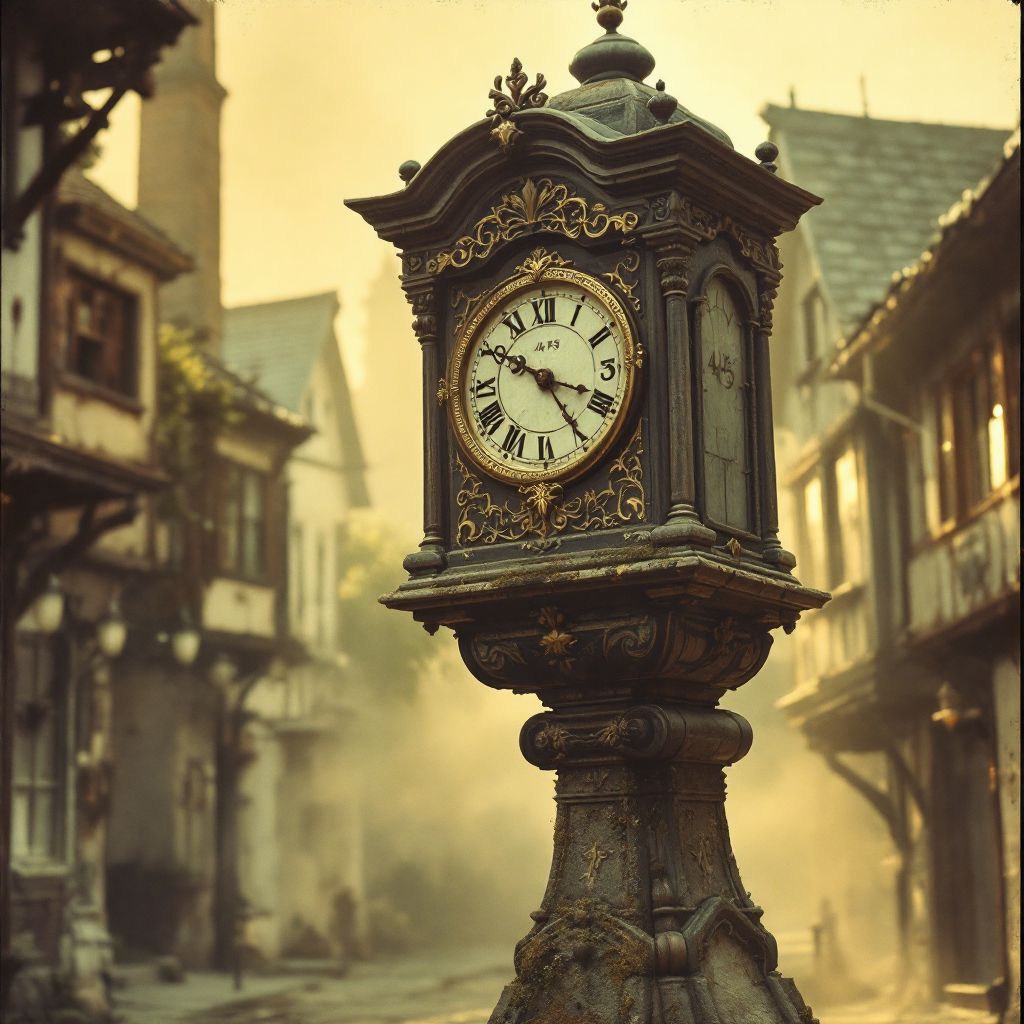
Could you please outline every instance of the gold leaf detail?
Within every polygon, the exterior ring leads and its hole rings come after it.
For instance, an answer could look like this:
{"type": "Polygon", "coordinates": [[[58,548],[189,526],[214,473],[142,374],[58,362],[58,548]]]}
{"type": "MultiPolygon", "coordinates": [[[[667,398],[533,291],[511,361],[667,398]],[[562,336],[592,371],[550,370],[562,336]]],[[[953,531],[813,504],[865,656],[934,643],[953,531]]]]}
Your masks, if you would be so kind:
{"type": "Polygon", "coordinates": [[[630,283],[624,278],[623,274],[633,274],[639,269],[640,257],[636,251],[630,251],[627,255],[625,260],[619,262],[613,271],[601,275],[614,286],[618,287],[626,297],[637,313],[641,313],[641,307],[639,297],[635,296],[634,292],[640,282],[637,278],[630,283]]]}
{"type": "Polygon", "coordinates": [[[519,136],[523,134],[511,121],[500,121],[490,132],[491,136],[495,138],[502,150],[507,151],[513,146],[519,136]]]}
{"type": "Polygon", "coordinates": [[[600,848],[596,840],[591,848],[581,855],[588,861],[588,866],[587,871],[580,876],[582,880],[586,880],[589,887],[592,887],[599,873],[602,863],[609,856],[610,852],[600,848]]]}
{"type": "Polygon", "coordinates": [[[571,266],[571,261],[564,260],[557,252],[549,253],[543,248],[536,248],[523,263],[514,270],[516,275],[529,275],[535,283],[542,278],[549,267],[554,266],[560,267],[571,266]]]}
{"type": "Polygon", "coordinates": [[[519,487],[521,499],[517,507],[507,501],[500,505],[496,504],[480,479],[457,456],[456,465],[462,479],[462,485],[455,498],[459,512],[455,541],[460,546],[519,541],[531,536],[549,538],[570,528],[576,532],[591,532],[645,520],[646,502],[642,476],[642,429],[639,423],[631,441],[609,468],[608,485],[603,491],[590,490],[564,503],[562,487],[556,483],[540,483],[519,487]]]}
{"type": "Polygon", "coordinates": [[[484,217],[475,224],[471,233],[461,237],[452,249],[440,252],[427,262],[427,270],[436,275],[449,266],[457,268],[466,266],[474,259],[485,259],[499,243],[510,241],[524,234],[535,225],[540,229],[560,233],[573,240],[580,237],[599,238],[612,229],[626,234],[638,225],[638,215],[630,211],[619,214],[609,214],[602,203],[589,204],[585,198],[573,195],[568,185],[545,178],[535,183],[531,178],[526,181],[519,192],[510,193],[484,217]]]}
{"type": "Polygon", "coordinates": [[[449,398],[449,391],[447,382],[444,378],[440,378],[438,385],[438,389],[436,393],[436,397],[439,405],[443,405],[449,398]]]}

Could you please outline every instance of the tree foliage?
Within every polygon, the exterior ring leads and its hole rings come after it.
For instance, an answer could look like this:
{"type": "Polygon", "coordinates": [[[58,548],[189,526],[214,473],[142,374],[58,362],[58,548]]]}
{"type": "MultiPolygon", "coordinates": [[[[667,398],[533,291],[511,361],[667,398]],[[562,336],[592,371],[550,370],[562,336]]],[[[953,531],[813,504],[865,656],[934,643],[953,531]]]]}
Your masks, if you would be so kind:
{"type": "Polygon", "coordinates": [[[164,515],[189,516],[187,492],[202,477],[204,462],[204,442],[225,425],[236,420],[239,414],[233,409],[231,382],[217,377],[210,362],[196,344],[193,333],[166,324],[161,326],[159,336],[159,413],[157,425],[157,441],[161,465],[175,485],[167,492],[164,515]]]}
{"type": "Polygon", "coordinates": [[[378,698],[398,697],[409,699],[415,694],[418,677],[425,663],[437,653],[437,647],[422,627],[408,615],[387,609],[376,600],[380,595],[394,590],[405,579],[402,567],[403,545],[391,529],[378,521],[360,517],[349,522],[344,532],[342,555],[346,569],[339,585],[338,597],[341,607],[341,641],[352,669],[378,698]]]}

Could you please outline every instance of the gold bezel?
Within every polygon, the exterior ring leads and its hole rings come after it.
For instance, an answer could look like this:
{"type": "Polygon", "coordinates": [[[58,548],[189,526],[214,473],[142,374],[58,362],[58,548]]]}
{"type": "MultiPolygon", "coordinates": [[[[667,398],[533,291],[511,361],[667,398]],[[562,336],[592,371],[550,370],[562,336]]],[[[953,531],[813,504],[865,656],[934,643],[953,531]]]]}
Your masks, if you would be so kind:
{"type": "Polygon", "coordinates": [[[491,477],[510,484],[523,485],[552,481],[563,483],[576,478],[595,465],[608,451],[618,438],[629,419],[632,410],[638,366],[633,328],[625,309],[611,290],[599,280],[591,275],[567,266],[548,265],[538,270],[531,270],[528,263],[520,272],[500,283],[480,304],[459,335],[451,358],[448,378],[450,426],[464,455],[491,477]],[[464,359],[476,334],[498,305],[517,293],[546,280],[571,283],[589,292],[609,309],[623,337],[623,371],[625,378],[622,401],[615,421],[600,442],[571,466],[539,472],[528,472],[513,470],[493,458],[478,442],[469,427],[463,376],[464,359]]]}

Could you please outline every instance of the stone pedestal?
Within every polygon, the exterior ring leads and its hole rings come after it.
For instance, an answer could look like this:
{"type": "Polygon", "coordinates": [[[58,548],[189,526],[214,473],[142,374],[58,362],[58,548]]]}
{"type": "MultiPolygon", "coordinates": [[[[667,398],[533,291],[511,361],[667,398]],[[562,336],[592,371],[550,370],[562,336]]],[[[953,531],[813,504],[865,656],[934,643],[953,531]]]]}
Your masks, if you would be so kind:
{"type": "Polygon", "coordinates": [[[507,987],[490,1021],[494,1024],[805,1024],[814,1020],[791,980],[780,977],[775,939],[761,924],[762,911],[744,889],[731,847],[725,813],[725,767],[745,756],[753,743],[751,727],[741,716],[715,707],[724,690],[745,683],[764,663],[772,640],[764,622],[721,614],[712,606],[625,602],[614,610],[562,611],[552,606],[490,628],[467,624],[459,629],[462,654],[478,678],[491,685],[536,692],[551,709],[530,719],[520,732],[521,753],[540,769],[557,771],[554,850],[550,879],[533,927],[515,950],[516,979],[507,987]]]}

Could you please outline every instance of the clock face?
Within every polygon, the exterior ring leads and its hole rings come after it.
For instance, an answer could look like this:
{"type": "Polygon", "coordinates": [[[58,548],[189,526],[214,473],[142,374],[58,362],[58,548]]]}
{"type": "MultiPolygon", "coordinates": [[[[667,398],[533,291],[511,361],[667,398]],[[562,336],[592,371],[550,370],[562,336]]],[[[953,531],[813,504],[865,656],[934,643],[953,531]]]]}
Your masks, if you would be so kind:
{"type": "Polygon", "coordinates": [[[607,450],[628,414],[635,371],[634,343],[628,320],[614,295],[598,280],[573,269],[551,267],[539,281],[526,276],[501,285],[487,298],[462,334],[453,357],[451,409],[454,429],[467,455],[489,475],[520,484],[548,480],[564,480],[580,474],[607,450]]]}

